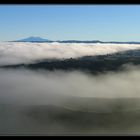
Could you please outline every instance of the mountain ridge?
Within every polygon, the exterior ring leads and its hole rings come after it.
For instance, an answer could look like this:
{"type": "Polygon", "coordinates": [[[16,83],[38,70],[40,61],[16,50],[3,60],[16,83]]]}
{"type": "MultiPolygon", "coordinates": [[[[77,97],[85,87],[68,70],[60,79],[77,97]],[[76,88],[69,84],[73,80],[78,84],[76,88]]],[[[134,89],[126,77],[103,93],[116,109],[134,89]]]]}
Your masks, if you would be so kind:
{"type": "Polygon", "coordinates": [[[127,41],[123,42],[119,41],[107,41],[93,40],[51,40],[43,38],[36,36],[31,36],[23,39],[12,41],[9,42],[51,42],[66,43],[109,43],[114,44],[112,43],[117,44],[140,44],[140,42],[134,41],[127,41]]]}
{"type": "Polygon", "coordinates": [[[36,36],[32,36],[22,39],[14,41],[16,42],[42,42],[51,41],[47,39],[46,39],[36,36]]]}

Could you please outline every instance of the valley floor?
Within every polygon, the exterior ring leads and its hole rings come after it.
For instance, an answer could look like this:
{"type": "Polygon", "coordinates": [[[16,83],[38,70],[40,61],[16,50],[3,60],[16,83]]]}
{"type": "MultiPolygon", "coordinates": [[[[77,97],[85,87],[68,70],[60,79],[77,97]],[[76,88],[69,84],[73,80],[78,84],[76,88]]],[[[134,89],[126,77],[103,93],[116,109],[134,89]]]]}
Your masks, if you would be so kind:
{"type": "MultiPolygon", "coordinates": [[[[33,105],[29,106],[15,105],[0,105],[0,135],[139,135],[140,133],[140,102],[139,104],[140,99],[95,99],[91,100],[86,99],[86,101],[83,105],[83,101],[76,103],[76,99],[74,104],[70,106],[69,102],[63,104],[58,106],[56,105],[33,105]],[[86,106],[91,102],[90,106],[86,106]],[[81,102],[81,107],[79,106],[81,102]]],[[[80,99],[77,100],[80,101],[80,99]]]]}

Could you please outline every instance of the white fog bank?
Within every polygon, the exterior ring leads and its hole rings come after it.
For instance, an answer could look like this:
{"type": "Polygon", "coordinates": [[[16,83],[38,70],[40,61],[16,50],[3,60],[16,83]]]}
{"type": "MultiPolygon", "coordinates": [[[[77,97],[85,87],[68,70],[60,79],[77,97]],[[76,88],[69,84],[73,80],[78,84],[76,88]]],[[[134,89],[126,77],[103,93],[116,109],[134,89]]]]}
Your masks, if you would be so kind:
{"type": "Polygon", "coordinates": [[[140,44],[105,44],[95,43],[91,44],[87,43],[55,43],[57,42],[51,43],[31,43],[13,42],[2,42],[4,43],[0,43],[0,65],[16,64],[25,63],[31,63],[37,60],[51,58],[63,59],[68,58],[75,58],[89,55],[92,56],[106,54],[114,53],[116,52],[129,50],[140,49],[140,44]]]}

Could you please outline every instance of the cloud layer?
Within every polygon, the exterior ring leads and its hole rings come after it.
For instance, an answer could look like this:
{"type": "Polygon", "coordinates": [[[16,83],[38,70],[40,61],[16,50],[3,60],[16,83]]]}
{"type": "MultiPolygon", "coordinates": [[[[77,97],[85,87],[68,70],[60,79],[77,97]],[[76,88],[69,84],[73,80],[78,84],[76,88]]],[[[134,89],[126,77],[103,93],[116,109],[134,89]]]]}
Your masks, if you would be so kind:
{"type": "Polygon", "coordinates": [[[8,42],[3,42],[5,43],[0,43],[0,65],[16,64],[25,63],[31,63],[37,60],[51,58],[63,59],[68,58],[75,58],[89,55],[93,56],[98,55],[113,53],[121,51],[136,49],[140,49],[140,45],[138,44],[103,44],[97,43],[93,44],[79,43],[34,43],[8,42]]]}

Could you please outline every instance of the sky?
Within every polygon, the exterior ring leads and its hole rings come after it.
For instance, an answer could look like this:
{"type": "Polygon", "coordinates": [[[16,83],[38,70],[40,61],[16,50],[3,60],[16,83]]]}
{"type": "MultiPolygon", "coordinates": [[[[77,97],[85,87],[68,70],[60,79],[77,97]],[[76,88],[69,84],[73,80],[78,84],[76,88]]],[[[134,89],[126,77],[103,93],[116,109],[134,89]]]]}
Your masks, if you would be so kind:
{"type": "Polygon", "coordinates": [[[90,40],[113,41],[140,41],[140,5],[0,5],[0,41],[4,41],[15,40],[25,38],[31,36],[40,36],[40,37],[52,40],[90,40]]]}

